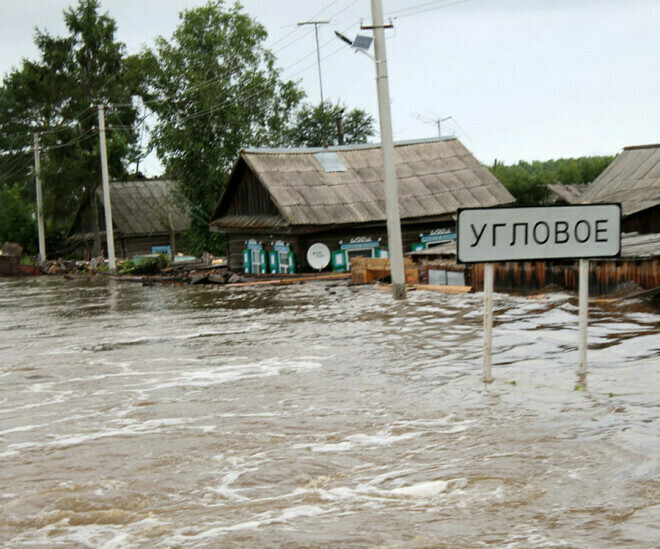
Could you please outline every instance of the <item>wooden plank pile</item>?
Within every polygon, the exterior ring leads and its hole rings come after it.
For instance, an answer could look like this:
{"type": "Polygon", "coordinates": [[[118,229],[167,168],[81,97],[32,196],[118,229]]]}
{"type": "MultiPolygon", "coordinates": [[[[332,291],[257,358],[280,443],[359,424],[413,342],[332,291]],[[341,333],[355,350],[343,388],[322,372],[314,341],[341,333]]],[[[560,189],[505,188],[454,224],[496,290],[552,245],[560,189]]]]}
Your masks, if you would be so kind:
{"type": "MultiPolygon", "coordinates": [[[[390,275],[390,260],[387,258],[374,258],[358,257],[351,260],[351,284],[368,284],[377,281],[389,280],[390,275]]],[[[417,284],[419,280],[418,270],[417,266],[410,257],[404,258],[405,284],[417,284]]]]}

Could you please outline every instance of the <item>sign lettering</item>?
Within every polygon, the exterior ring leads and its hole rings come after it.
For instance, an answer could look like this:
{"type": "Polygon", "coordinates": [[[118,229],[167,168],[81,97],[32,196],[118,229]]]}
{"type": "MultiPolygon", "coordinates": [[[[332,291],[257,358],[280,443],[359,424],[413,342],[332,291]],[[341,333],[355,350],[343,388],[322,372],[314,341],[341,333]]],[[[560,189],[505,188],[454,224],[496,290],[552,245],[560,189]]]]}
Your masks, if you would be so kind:
{"type": "Polygon", "coordinates": [[[490,208],[467,209],[459,211],[457,223],[457,257],[459,262],[466,263],[541,259],[560,259],[619,256],[620,250],[620,228],[621,210],[618,204],[588,205],[552,207],[490,208]]]}

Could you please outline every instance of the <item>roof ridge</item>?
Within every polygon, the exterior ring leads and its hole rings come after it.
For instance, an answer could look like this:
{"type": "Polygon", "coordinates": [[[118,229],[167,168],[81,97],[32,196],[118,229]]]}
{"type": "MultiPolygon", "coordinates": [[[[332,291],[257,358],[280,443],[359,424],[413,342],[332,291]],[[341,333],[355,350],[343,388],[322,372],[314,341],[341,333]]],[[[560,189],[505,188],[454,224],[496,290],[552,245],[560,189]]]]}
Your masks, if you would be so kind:
{"type": "MultiPolygon", "coordinates": [[[[297,147],[249,148],[242,149],[240,153],[257,154],[311,154],[321,152],[338,152],[381,148],[381,143],[360,143],[358,144],[341,145],[326,147],[297,147]]],[[[399,147],[438,142],[451,141],[459,140],[453,136],[446,137],[440,137],[424,138],[394,142],[394,147],[399,147]]]]}
{"type": "Polygon", "coordinates": [[[655,144],[637,145],[623,147],[623,150],[647,149],[654,148],[660,148],[660,143],[655,144]]]}

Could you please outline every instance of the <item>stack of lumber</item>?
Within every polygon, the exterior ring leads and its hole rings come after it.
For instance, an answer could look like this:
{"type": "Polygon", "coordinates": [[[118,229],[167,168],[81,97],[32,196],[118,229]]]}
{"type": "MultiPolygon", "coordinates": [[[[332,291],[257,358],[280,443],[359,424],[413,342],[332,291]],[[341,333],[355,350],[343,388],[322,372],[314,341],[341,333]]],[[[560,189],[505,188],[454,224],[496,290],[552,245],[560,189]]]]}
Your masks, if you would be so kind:
{"type": "MultiPolygon", "coordinates": [[[[351,260],[351,284],[368,284],[373,282],[390,276],[390,262],[389,258],[372,258],[358,257],[351,260]]],[[[417,265],[413,262],[412,258],[404,258],[405,284],[417,284],[419,280],[417,265]]]]}

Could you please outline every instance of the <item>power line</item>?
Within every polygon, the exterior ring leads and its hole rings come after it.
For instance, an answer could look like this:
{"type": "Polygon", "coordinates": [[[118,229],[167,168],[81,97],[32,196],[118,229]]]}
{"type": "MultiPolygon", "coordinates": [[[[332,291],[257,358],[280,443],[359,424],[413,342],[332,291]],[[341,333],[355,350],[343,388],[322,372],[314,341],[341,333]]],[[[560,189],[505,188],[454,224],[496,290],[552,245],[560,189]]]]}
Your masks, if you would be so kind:
{"type": "Polygon", "coordinates": [[[25,170],[26,168],[32,164],[32,159],[28,157],[28,159],[24,160],[23,164],[19,166],[15,166],[15,168],[7,173],[2,173],[2,177],[9,179],[25,170]]]}
{"type": "MultiPolygon", "coordinates": [[[[261,90],[247,95],[239,95],[231,99],[207,107],[183,117],[179,117],[179,123],[185,122],[192,119],[209,114],[227,105],[257,97],[271,89],[269,84],[265,84],[261,90]]],[[[314,52],[306,55],[282,70],[283,73],[289,70],[314,54],[314,52]]],[[[316,65],[316,62],[291,75],[292,78],[316,65]]],[[[335,50],[328,55],[320,59],[323,60],[337,53],[343,49],[343,47],[335,50]]],[[[319,46],[322,49],[335,41],[331,39],[319,46]]],[[[344,32],[348,31],[356,22],[354,22],[345,29],[344,32]]],[[[176,116],[176,113],[170,113],[176,116]]]]}
{"type": "MultiPolygon", "coordinates": [[[[166,102],[174,102],[193,92],[215,83],[229,74],[238,67],[238,63],[233,66],[229,64],[240,59],[242,52],[238,52],[225,62],[223,74],[217,76],[201,82],[179,93],[173,93],[168,96],[147,100],[143,100],[144,105],[155,104],[162,104],[166,102]]],[[[353,0],[352,2],[337,12],[331,15],[330,19],[336,17],[358,3],[361,0],[353,0]]],[[[271,53],[278,53],[290,46],[311,33],[311,31],[302,36],[271,53]]],[[[288,67],[281,71],[285,72],[314,54],[312,51],[288,67]]],[[[336,0],[312,17],[316,17],[337,3],[340,0],[336,0]]],[[[133,103],[127,104],[115,103],[112,107],[126,107],[133,106],[133,103]]],[[[321,49],[334,41],[330,40],[320,46],[321,49]]],[[[284,39],[281,39],[273,44],[274,45],[284,39]]],[[[294,33],[290,32],[287,37],[294,33]]]]}
{"type": "Polygon", "coordinates": [[[94,137],[96,132],[96,128],[92,128],[84,132],[80,135],[65,143],[47,146],[42,148],[43,151],[47,151],[54,150],[71,146],[90,139],[94,137]]]}
{"type": "MultiPolygon", "coordinates": [[[[315,19],[341,0],[335,0],[315,14],[309,17],[308,20],[315,19]]],[[[271,49],[276,45],[295,33],[298,29],[297,30],[297,25],[293,25],[294,29],[286,35],[267,47],[271,49]]],[[[273,53],[281,51],[290,45],[296,42],[302,38],[301,36],[290,44],[288,44],[273,53]]],[[[302,36],[306,36],[312,32],[310,31],[302,36]]]]}
{"type": "Polygon", "coordinates": [[[386,14],[389,17],[396,18],[398,19],[446,8],[466,2],[469,0],[457,0],[451,3],[428,8],[417,11],[413,11],[410,13],[405,13],[407,12],[416,9],[446,1],[447,0],[438,0],[407,8],[386,14]]]}
{"type": "MultiPolygon", "coordinates": [[[[175,94],[151,100],[143,100],[143,104],[156,103],[161,104],[168,109],[171,116],[178,117],[178,122],[182,123],[205,115],[209,115],[226,105],[254,98],[270,90],[270,84],[266,84],[254,93],[238,95],[229,100],[207,107],[183,117],[179,116],[168,103],[178,100],[184,96],[211,84],[227,75],[223,74],[192,87],[179,94],[175,94]]],[[[91,129],[65,143],[47,146],[42,148],[43,152],[72,146],[94,137],[94,129],[91,129]]],[[[50,134],[74,128],[95,115],[94,111],[73,125],[63,125],[43,130],[39,133],[50,134]]],[[[135,131],[149,117],[159,113],[150,109],[135,125],[129,127],[135,131]]],[[[282,72],[290,70],[315,53],[313,52],[306,55],[282,70],[282,72]]],[[[359,2],[359,0],[355,0],[331,16],[335,17],[359,2]]],[[[336,0],[312,17],[317,16],[329,9],[340,0],[336,0]]],[[[111,106],[121,108],[134,106],[133,102],[124,104],[115,104],[111,106]]],[[[326,59],[339,52],[343,48],[338,48],[320,59],[326,59]]],[[[292,77],[304,72],[314,65],[314,63],[293,74],[292,77]]],[[[17,154],[26,154],[33,149],[28,147],[23,150],[17,152],[17,154]]],[[[16,165],[20,164],[20,158],[6,160],[16,165]]],[[[318,47],[322,50],[334,40],[329,40],[318,47]]],[[[28,162],[12,172],[17,173],[27,166],[28,162]]],[[[279,52],[299,40],[295,40],[281,48],[279,52]]],[[[114,77],[111,77],[104,85],[102,89],[108,85],[114,77]]],[[[230,61],[236,60],[240,54],[238,52],[230,61]]],[[[76,115],[81,116],[89,106],[76,115]]],[[[351,28],[356,23],[352,23],[344,32],[351,28]]],[[[125,128],[116,128],[125,132],[125,128]]],[[[236,67],[225,67],[230,70],[236,67]]],[[[14,142],[15,143],[21,138],[17,138],[14,142]]],[[[140,149],[144,148],[139,144],[140,149]]]]}

